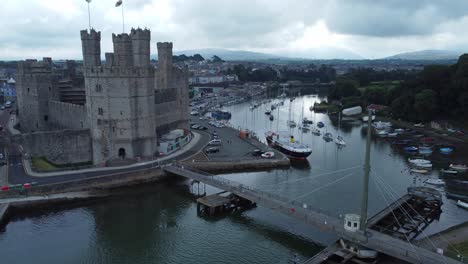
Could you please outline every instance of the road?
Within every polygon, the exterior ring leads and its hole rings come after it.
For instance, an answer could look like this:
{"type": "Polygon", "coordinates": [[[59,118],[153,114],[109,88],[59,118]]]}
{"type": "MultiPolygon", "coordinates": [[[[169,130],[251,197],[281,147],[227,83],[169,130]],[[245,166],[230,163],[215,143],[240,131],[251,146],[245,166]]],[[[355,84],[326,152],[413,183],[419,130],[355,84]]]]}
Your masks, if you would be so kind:
{"type": "MultiPolygon", "coordinates": [[[[35,177],[27,174],[24,168],[21,156],[21,146],[14,144],[6,144],[3,140],[0,144],[0,148],[5,148],[8,155],[7,159],[8,173],[8,182],[11,184],[19,184],[35,182],[39,184],[48,184],[80,179],[91,178],[89,177],[103,176],[123,172],[129,172],[151,167],[158,163],[157,160],[151,163],[147,163],[129,168],[119,168],[103,171],[90,171],[78,173],[75,171],[64,171],[63,175],[46,177],[35,177]]],[[[163,161],[166,162],[170,162],[176,160],[183,160],[193,155],[203,148],[207,144],[210,139],[210,135],[203,132],[199,132],[201,138],[192,148],[171,159],[163,161]]],[[[2,137],[9,135],[9,131],[6,129],[10,116],[9,112],[4,110],[0,114],[0,124],[5,128],[0,134],[2,137]]]]}

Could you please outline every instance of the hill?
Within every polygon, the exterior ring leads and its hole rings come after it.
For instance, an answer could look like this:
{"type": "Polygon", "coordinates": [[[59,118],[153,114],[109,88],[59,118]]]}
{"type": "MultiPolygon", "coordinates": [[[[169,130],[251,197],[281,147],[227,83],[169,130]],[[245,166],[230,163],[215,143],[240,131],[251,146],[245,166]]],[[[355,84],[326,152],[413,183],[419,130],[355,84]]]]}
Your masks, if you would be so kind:
{"type": "Polygon", "coordinates": [[[383,58],[389,60],[389,59],[412,60],[456,60],[461,54],[461,52],[446,50],[422,50],[418,51],[401,53],[391,56],[383,58]]]}

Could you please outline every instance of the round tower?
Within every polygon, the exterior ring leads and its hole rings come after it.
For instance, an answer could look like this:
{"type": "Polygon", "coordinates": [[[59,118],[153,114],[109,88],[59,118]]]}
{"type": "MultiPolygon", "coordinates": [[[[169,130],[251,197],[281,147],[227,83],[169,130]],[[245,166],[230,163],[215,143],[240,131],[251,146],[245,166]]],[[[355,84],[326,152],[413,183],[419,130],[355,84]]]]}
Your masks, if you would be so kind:
{"type": "Polygon", "coordinates": [[[139,29],[132,29],[130,36],[132,40],[133,66],[138,67],[146,67],[150,66],[150,43],[151,35],[150,31],[146,29],[142,29],[138,28],[139,29]]]}
{"type": "Polygon", "coordinates": [[[83,63],[85,68],[100,66],[101,64],[101,52],[100,47],[101,33],[97,32],[92,28],[88,34],[88,30],[82,30],[80,31],[82,43],[83,63]]]}

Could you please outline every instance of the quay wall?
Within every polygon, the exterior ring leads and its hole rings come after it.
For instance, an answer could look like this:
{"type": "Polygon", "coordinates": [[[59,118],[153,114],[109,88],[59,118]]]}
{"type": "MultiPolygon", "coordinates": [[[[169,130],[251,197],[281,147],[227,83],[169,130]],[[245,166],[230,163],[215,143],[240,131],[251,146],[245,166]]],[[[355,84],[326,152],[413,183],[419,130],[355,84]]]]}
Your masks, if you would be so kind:
{"type": "Polygon", "coordinates": [[[6,225],[8,221],[10,208],[10,204],[8,203],[4,204],[0,204],[0,229],[5,225],[6,225]]]}
{"type": "MultiPolygon", "coordinates": [[[[111,174],[81,179],[66,181],[57,183],[34,186],[28,189],[20,191],[16,191],[10,190],[11,191],[0,192],[0,204],[2,199],[18,197],[22,197],[34,195],[47,195],[51,194],[72,192],[100,190],[137,185],[156,181],[161,179],[165,174],[161,168],[149,168],[135,171],[111,174]]],[[[55,178],[60,176],[51,176],[55,178]]]]}
{"type": "Polygon", "coordinates": [[[13,142],[23,146],[29,157],[44,157],[49,161],[55,164],[62,165],[62,164],[85,163],[92,160],[92,147],[90,133],[88,129],[81,130],[61,130],[42,132],[35,132],[12,136],[13,142]]]}
{"type": "Polygon", "coordinates": [[[196,169],[212,173],[226,173],[248,171],[264,170],[278,168],[286,168],[290,166],[290,161],[286,158],[287,159],[257,160],[247,160],[229,161],[225,161],[190,162],[191,161],[181,162],[181,163],[196,169]]]}

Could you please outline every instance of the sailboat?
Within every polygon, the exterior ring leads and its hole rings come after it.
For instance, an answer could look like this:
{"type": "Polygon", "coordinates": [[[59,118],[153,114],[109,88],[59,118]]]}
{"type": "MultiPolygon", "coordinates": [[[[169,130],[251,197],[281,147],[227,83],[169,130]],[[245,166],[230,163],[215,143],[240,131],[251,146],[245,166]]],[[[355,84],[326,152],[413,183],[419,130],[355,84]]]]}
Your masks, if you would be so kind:
{"type": "Polygon", "coordinates": [[[302,125],[303,126],[299,127],[303,132],[308,132],[310,130],[309,123],[307,119],[308,118],[304,118],[304,102],[303,100],[302,107],[302,114],[301,112],[302,125]]]}
{"type": "MultiPolygon", "coordinates": [[[[346,145],[346,143],[343,138],[342,138],[339,134],[335,140],[335,142],[338,146],[342,146],[346,145]]],[[[338,126],[338,133],[339,133],[341,126],[341,111],[339,114],[338,121],[339,125],[338,126]]]]}
{"type": "Polygon", "coordinates": [[[297,125],[295,121],[292,120],[291,115],[291,109],[292,105],[293,104],[289,103],[289,107],[288,118],[287,125],[290,127],[296,127],[296,125],[297,125]]]}

